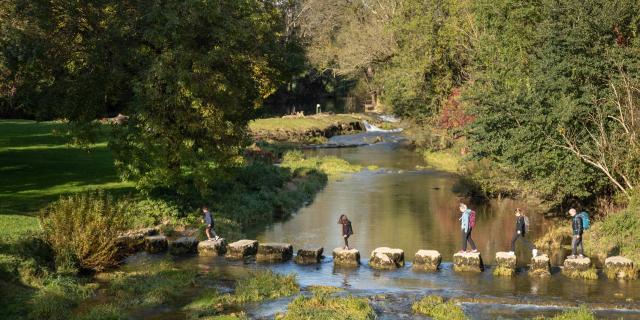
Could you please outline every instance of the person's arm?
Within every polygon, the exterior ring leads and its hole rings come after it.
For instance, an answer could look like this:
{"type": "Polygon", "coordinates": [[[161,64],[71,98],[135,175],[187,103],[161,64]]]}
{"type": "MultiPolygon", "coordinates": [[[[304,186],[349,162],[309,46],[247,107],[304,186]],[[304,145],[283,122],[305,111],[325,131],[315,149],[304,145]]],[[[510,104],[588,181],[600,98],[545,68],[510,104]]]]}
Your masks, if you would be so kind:
{"type": "Polygon", "coordinates": [[[580,237],[580,236],[583,232],[583,221],[582,217],[578,217],[577,221],[578,223],[578,237],[580,237]]]}

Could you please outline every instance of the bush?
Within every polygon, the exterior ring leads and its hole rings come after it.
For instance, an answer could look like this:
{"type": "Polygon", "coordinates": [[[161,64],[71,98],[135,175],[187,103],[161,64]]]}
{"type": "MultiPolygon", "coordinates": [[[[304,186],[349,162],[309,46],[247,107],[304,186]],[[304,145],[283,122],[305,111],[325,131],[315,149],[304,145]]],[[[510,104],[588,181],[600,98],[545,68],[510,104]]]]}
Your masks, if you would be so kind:
{"type": "Polygon", "coordinates": [[[435,320],[463,320],[467,318],[460,307],[451,301],[445,302],[443,298],[439,296],[431,295],[423,298],[412,305],[412,310],[416,313],[422,314],[431,317],[435,320]]]}
{"type": "Polygon", "coordinates": [[[154,226],[164,222],[170,222],[180,217],[180,211],[177,204],[167,200],[157,199],[148,199],[137,200],[131,199],[119,201],[119,206],[123,207],[121,210],[126,213],[127,227],[131,229],[137,229],[154,226]]]}
{"type": "Polygon", "coordinates": [[[125,229],[126,225],[125,215],[111,197],[102,192],[89,192],[61,198],[44,209],[40,215],[40,221],[43,228],[44,237],[54,250],[56,257],[56,266],[68,268],[73,266],[77,266],[84,269],[99,270],[114,266],[118,263],[118,249],[116,243],[116,239],[119,233],[125,229]]]}

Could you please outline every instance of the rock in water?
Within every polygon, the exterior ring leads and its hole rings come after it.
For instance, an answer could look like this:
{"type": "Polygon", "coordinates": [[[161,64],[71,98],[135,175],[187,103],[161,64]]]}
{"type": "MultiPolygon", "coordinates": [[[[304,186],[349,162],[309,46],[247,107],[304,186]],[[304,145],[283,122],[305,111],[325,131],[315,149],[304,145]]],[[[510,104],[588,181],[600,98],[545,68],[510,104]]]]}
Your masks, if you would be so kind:
{"type": "Polygon", "coordinates": [[[182,255],[196,253],[198,244],[197,238],[193,237],[181,237],[176,240],[169,243],[169,252],[174,255],[182,255]]]}
{"type": "Polygon", "coordinates": [[[454,254],[453,258],[454,262],[454,271],[459,272],[480,272],[484,271],[484,265],[480,253],[473,253],[463,252],[454,254]]]}
{"type": "Polygon", "coordinates": [[[349,267],[356,267],[360,265],[360,252],[356,249],[351,249],[347,250],[342,248],[335,248],[333,251],[334,266],[349,267]]]}
{"type": "Polygon", "coordinates": [[[149,236],[145,237],[144,241],[145,243],[145,251],[149,253],[158,253],[166,251],[168,247],[168,243],[167,238],[163,235],[155,235],[153,236],[149,236]]]}
{"type": "Polygon", "coordinates": [[[116,239],[116,243],[118,247],[119,255],[124,256],[135,253],[144,249],[146,244],[145,237],[157,235],[159,228],[157,227],[152,227],[150,228],[146,228],[135,230],[131,230],[123,233],[119,235],[116,239]]]}
{"type": "Polygon", "coordinates": [[[291,244],[283,243],[259,243],[256,259],[257,261],[266,262],[282,262],[287,261],[292,258],[293,254],[293,248],[291,244]]]}
{"type": "Polygon", "coordinates": [[[403,250],[394,248],[383,247],[379,247],[372,251],[369,263],[370,266],[376,269],[386,270],[399,268],[404,266],[404,254],[403,250]]]}
{"type": "Polygon", "coordinates": [[[516,255],[511,252],[497,252],[495,258],[496,262],[496,266],[493,272],[494,275],[499,276],[511,276],[515,275],[516,271],[516,255]]]}
{"type": "Polygon", "coordinates": [[[323,250],[322,246],[318,248],[304,249],[299,249],[295,258],[294,259],[295,263],[303,265],[306,264],[313,264],[320,263],[322,258],[323,250]]]}
{"type": "Polygon", "coordinates": [[[565,259],[562,272],[564,275],[570,278],[583,279],[589,279],[594,280],[598,278],[597,272],[594,267],[591,266],[591,260],[587,257],[583,257],[585,258],[565,259]]]}
{"type": "Polygon", "coordinates": [[[413,263],[413,269],[418,271],[422,271],[433,272],[438,270],[442,259],[441,255],[438,251],[434,250],[419,250],[415,255],[413,263]]]}
{"type": "Polygon", "coordinates": [[[605,273],[609,279],[620,279],[624,280],[637,279],[638,275],[638,271],[635,267],[633,261],[627,258],[619,256],[612,257],[605,258],[605,273]]]}
{"type": "Polygon", "coordinates": [[[217,240],[207,240],[199,242],[197,248],[199,256],[223,256],[226,252],[227,248],[227,244],[226,239],[220,238],[217,240]]]}
{"type": "Polygon", "coordinates": [[[227,245],[227,252],[225,256],[227,259],[236,260],[244,259],[246,257],[254,255],[257,253],[258,245],[258,240],[250,240],[244,239],[231,243],[227,245]]]}
{"type": "Polygon", "coordinates": [[[534,277],[548,277],[551,275],[550,268],[551,267],[549,258],[546,254],[542,254],[532,258],[529,272],[529,276],[534,277]]]}

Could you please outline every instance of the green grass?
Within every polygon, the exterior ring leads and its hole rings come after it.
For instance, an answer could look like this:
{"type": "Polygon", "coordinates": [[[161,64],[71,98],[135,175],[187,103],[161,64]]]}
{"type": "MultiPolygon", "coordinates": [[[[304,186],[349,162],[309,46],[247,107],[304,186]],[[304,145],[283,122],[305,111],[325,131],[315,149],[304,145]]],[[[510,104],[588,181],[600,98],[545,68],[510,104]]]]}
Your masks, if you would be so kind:
{"type": "Polygon", "coordinates": [[[307,116],[299,118],[274,118],[258,119],[250,122],[249,128],[252,132],[269,131],[285,130],[302,132],[314,129],[324,129],[336,123],[347,123],[364,120],[373,121],[369,116],[354,114],[337,114],[335,115],[307,116]]]}
{"type": "Polygon", "coordinates": [[[344,319],[359,320],[375,319],[376,315],[373,309],[366,298],[349,297],[333,297],[322,294],[315,294],[310,297],[299,296],[289,304],[286,314],[282,316],[276,317],[276,319],[285,320],[295,320],[299,319],[316,320],[344,319]]]}
{"type": "Polygon", "coordinates": [[[445,302],[443,298],[439,296],[432,295],[423,297],[421,300],[415,302],[412,306],[413,312],[431,317],[435,320],[463,320],[467,318],[462,309],[452,301],[445,302]]]}
{"type": "Polygon", "coordinates": [[[458,154],[454,153],[453,149],[446,149],[448,150],[436,151],[422,150],[423,157],[428,167],[439,170],[448,172],[457,173],[460,169],[462,161],[462,157],[458,154]]]}
{"type": "MultiPolygon", "coordinates": [[[[549,319],[554,320],[595,320],[596,318],[594,314],[589,310],[583,306],[581,308],[567,310],[549,319]]],[[[541,320],[546,319],[543,317],[539,317],[535,320],[541,320]]]]}
{"type": "Polygon", "coordinates": [[[21,217],[35,215],[38,210],[61,195],[97,188],[113,190],[130,190],[133,184],[120,181],[113,164],[113,157],[108,148],[104,137],[97,143],[85,149],[68,145],[66,137],[62,133],[66,132],[66,125],[58,122],[41,122],[14,120],[6,121],[2,120],[0,124],[0,181],[0,219],[5,233],[17,233],[38,228],[33,218],[21,217]]]}
{"type": "Polygon", "coordinates": [[[363,170],[362,166],[350,164],[350,163],[343,159],[332,156],[318,157],[306,157],[299,151],[289,151],[284,155],[281,167],[290,169],[290,170],[294,171],[302,169],[309,170],[316,170],[326,174],[329,178],[336,179],[341,179],[345,174],[353,173],[363,170]]]}

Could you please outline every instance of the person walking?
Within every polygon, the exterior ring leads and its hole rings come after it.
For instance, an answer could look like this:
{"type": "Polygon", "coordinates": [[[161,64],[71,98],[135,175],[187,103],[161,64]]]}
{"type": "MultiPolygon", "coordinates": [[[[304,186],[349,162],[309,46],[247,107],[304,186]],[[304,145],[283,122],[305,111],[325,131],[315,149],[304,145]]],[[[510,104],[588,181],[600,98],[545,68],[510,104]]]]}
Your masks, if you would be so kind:
{"type": "Polygon", "coordinates": [[[459,219],[461,222],[462,244],[462,250],[458,251],[461,253],[467,251],[467,243],[470,245],[473,253],[477,253],[478,251],[474,242],[470,235],[474,226],[475,228],[475,211],[468,209],[465,204],[462,203],[459,205],[459,209],[462,214],[459,219]]]}
{"type": "Polygon", "coordinates": [[[533,257],[537,257],[537,250],[533,244],[529,240],[525,238],[525,235],[528,230],[528,219],[520,208],[516,208],[515,212],[516,220],[516,224],[513,237],[511,243],[511,247],[510,252],[513,253],[515,252],[515,247],[517,239],[521,239],[532,253],[533,257]]]}
{"type": "Polygon", "coordinates": [[[584,251],[582,242],[583,238],[582,238],[584,230],[583,226],[583,217],[577,214],[576,208],[570,208],[569,213],[572,218],[572,255],[569,256],[568,259],[576,259],[576,253],[579,253],[577,257],[579,258],[583,258],[584,251]]]}
{"type": "Polygon", "coordinates": [[[345,250],[350,250],[348,242],[348,238],[352,235],[354,235],[351,221],[348,219],[346,215],[342,214],[337,223],[342,225],[342,234],[344,241],[345,246],[344,247],[345,250]]]}
{"type": "Polygon", "coordinates": [[[212,215],[209,210],[207,206],[203,206],[202,208],[203,216],[203,221],[206,227],[205,230],[206,235],[209,241],[210,240],[218,240],[219,238],[214,229],[214,221],[212,215]]]}

